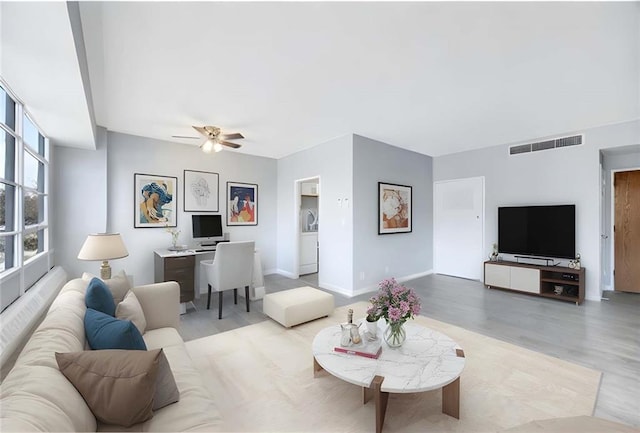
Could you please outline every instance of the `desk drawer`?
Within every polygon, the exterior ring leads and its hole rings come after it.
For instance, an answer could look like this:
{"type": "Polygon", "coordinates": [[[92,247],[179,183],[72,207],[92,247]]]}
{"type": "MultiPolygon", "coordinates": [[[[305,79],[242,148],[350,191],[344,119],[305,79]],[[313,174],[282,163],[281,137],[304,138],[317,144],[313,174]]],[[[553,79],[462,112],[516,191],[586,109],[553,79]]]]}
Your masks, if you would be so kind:
{"type": "Polygon", "coordinates": [[[180,286],[180,302],[183,303],[192,301],[194,298],[194,280],[192,275],[188,278],[175,280],[180,286]]]}
{"type": "Polygon", "coordinates": [[[191,255],[189,256],[166,257],[164,260],[165,273],[169,274],[168,270],[179,269],[189,269],[193,273],[195,262],[195,256],[191,255]]]}

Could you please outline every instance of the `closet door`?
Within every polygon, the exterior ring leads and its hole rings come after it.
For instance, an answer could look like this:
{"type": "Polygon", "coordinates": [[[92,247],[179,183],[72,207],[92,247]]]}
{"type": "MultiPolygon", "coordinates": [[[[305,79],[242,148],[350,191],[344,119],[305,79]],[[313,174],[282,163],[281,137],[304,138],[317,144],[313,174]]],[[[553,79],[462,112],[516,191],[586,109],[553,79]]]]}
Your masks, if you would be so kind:
{"type": "Polygon", "coordinates": [[[482,280],[484,257],[483,253],[484,237],[484,177],[469,178],[434,182],[434,272],[459,277],[477,280],[482,280]]]}

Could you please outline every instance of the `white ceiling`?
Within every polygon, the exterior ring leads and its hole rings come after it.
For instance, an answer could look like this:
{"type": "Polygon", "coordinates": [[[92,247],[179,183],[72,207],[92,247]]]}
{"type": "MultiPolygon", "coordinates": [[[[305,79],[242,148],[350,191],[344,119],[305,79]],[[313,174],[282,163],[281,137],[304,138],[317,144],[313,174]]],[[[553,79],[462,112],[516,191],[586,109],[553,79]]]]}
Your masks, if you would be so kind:
{"type": "MultiPolygon", "coordinates": [[[[87,2],[80,5],[96,122],[110,130],[171,141],[171,135],[197,135],[190,125],[217,125],[227,132],[240,132],[245,135],[240,152],[278,158],[345,134],[354,133],[433,156],[499,144],[520,142],[581,129],[640,118],[640,3],[518,2],[481,3],[429,2],[87,2]]],[[[197,145],[199,140],[181,141],[197,145]]]]}

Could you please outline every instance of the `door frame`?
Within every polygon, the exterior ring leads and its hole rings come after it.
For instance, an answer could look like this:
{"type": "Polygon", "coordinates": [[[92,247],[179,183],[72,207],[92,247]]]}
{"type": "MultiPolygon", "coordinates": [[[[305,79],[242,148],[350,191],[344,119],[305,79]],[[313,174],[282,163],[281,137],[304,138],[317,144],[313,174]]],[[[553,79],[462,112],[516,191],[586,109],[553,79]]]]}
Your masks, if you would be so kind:
{"type": "Polygon", "coordinates": [[[610,273],[609,277],[611,282],[610,290],[616,292],[615,285],[615,278],[614,274],[615,266],[615,235],[614,231],[615,219],[615,187],[614,183],[615,177],[615,173],[633,171],[640,171],[640,167],[630,167],[632,168],[616,169],[611,169],[610,190],[611,199],[609,204],[610,208],[610,216],[611,214],[609,231],[611,240],[610,251],[610,273]]]}
{"type": "MultiPolygon", "coordinates": [[[[294,223],[293,227],[294,233],[294,258],[293,262],[294,266],[293,273],[293,278],[298,279],[300,276],[299,270],[300,266],[300,252],[301,248],[300,229],[300,224],[301,188],[302,183],[317,179],[318,187],[318,213],[317,217],[319,222],[321,214],[321,176],[319,175],[312,176],[294,180],[294,200],[293,217],[294,223]]],[[[319,256],[319,247],[321,230],[320,228],[320,224],[318,224],[318,281],[320,281],[321,270],[319,256]]]]}

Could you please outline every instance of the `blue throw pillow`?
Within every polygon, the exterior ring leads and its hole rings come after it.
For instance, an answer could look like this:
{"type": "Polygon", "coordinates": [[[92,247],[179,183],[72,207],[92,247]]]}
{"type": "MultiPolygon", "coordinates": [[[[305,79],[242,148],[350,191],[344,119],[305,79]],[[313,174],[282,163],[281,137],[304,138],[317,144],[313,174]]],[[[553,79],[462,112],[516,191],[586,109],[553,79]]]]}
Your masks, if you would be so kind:
{"type": "Polygon", "coordinates": [[[85,294],[85,303],[87,307],[101,312],[113,317],[115,316],[115,310],[116,308],[112,293],[103,281],[94,277],[90,281],[85,294]]]}
{"type": "Polygon", "coordinates": [[[117,319],[106,314],[91,308],[87,308],[84,319],[85,334],[91,348],[95,350],[110,349],[135,350],[147,350],[142,336],[136,326],[130,321],[117,319]]]}

